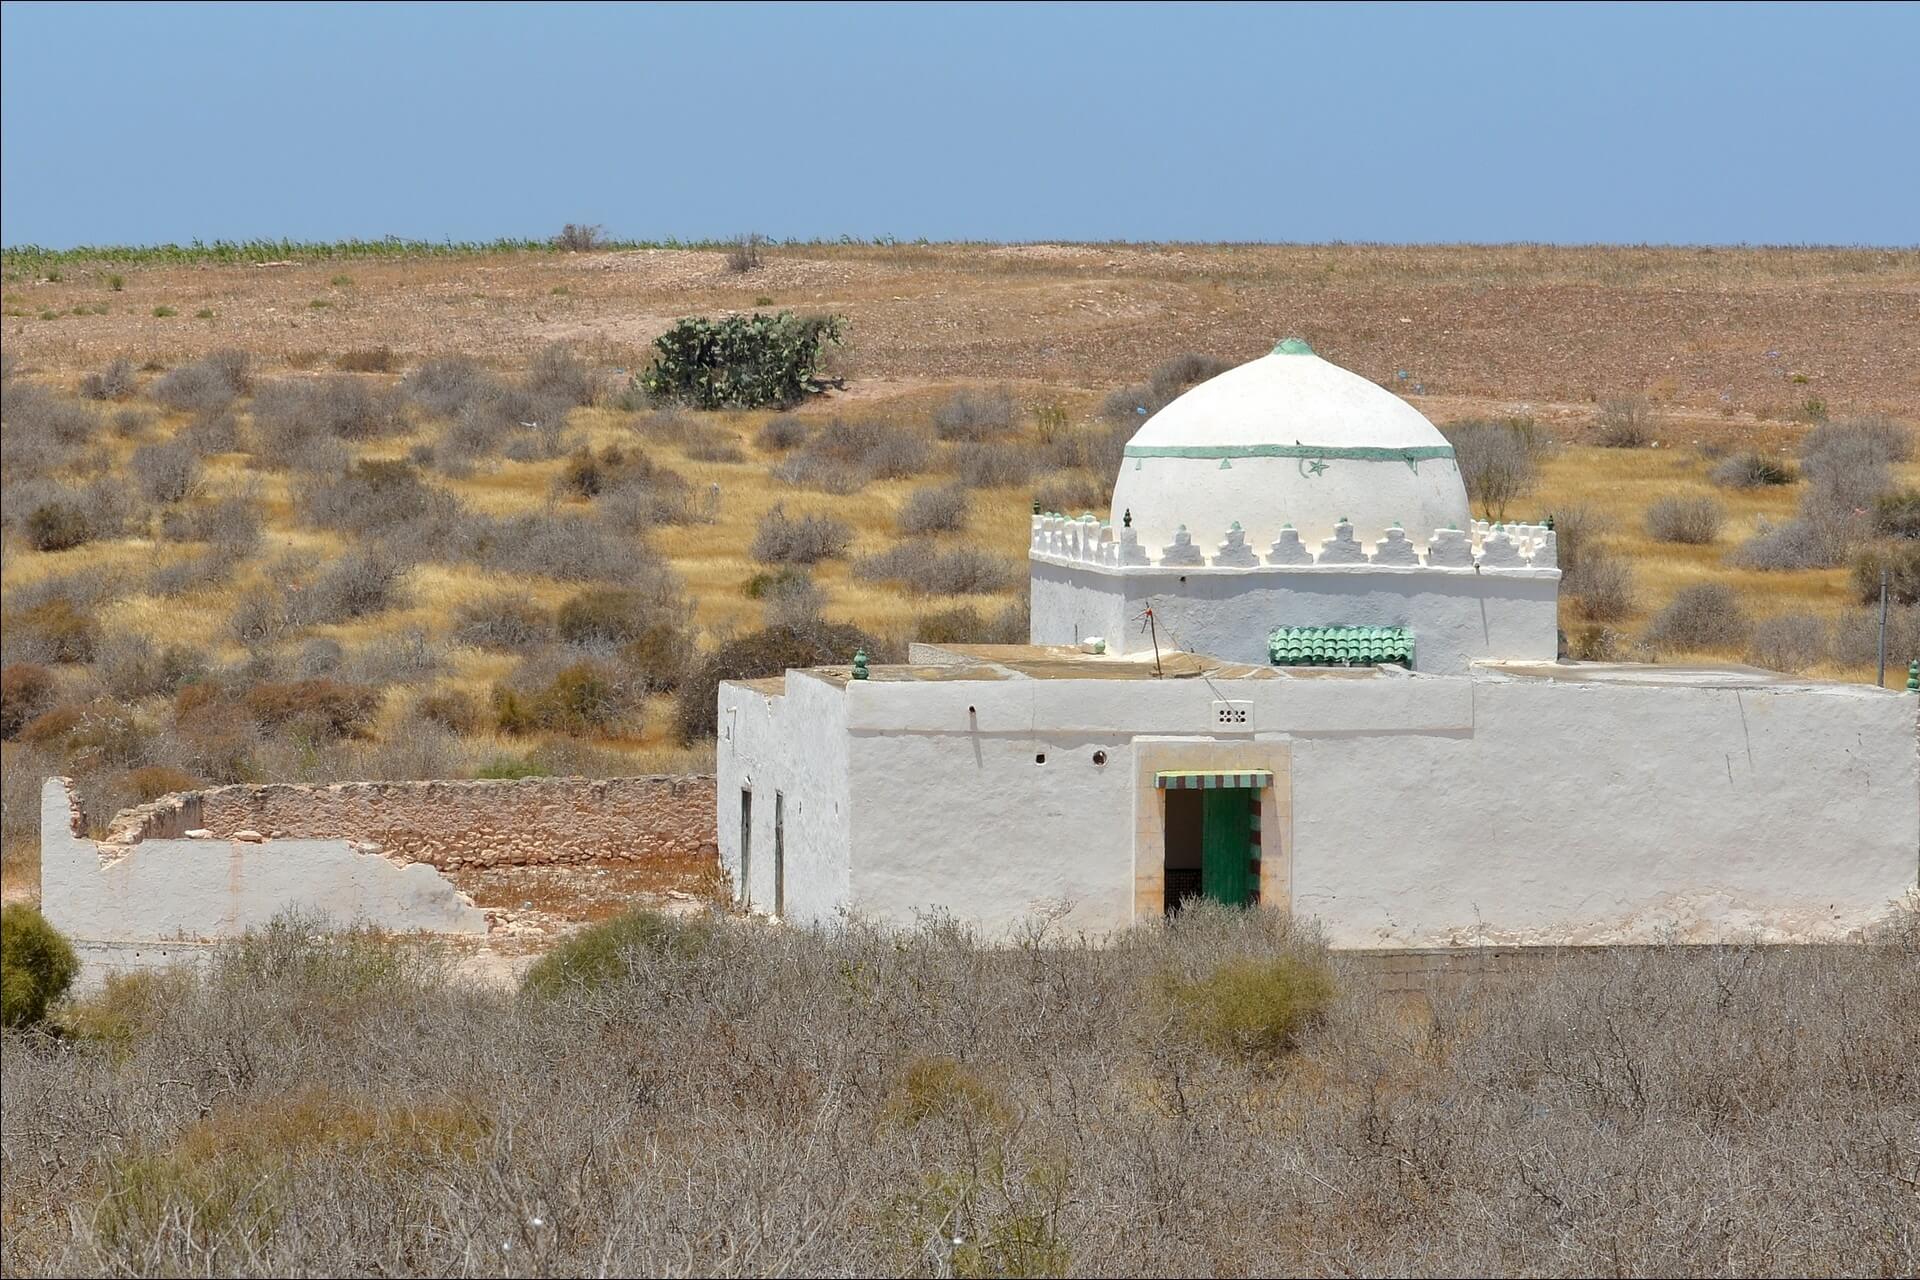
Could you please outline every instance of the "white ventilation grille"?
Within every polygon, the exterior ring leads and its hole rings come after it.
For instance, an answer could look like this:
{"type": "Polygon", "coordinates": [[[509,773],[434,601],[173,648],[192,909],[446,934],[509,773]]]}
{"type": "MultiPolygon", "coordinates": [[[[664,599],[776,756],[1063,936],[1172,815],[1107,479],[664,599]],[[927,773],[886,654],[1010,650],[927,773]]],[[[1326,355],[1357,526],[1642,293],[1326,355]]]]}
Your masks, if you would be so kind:
{"type": "Polygon", "coordinates": [[[1231,732],[1250,732],[1254,730],[1253,715],[1253,703],[1249,701],[1216,701],[1211,704],[1213,709],[1213,725],[1216,730],[1231,732]]]}

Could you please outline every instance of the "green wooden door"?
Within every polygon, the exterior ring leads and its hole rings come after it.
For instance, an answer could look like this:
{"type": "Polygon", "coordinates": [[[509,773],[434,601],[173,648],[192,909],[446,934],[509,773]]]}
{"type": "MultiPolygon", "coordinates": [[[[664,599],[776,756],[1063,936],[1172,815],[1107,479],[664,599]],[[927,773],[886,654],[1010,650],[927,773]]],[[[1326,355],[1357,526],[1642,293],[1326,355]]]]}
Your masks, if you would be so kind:
{"type": "Polygon", "coordinates": [[[1253,901],[1255,888],[1250,865],[1251,855],[1250,790],[1246,788],[1220,788],[1203,791],[1202,836],[1202,896],[1229,905],[1245,905],[1253,901]]]}

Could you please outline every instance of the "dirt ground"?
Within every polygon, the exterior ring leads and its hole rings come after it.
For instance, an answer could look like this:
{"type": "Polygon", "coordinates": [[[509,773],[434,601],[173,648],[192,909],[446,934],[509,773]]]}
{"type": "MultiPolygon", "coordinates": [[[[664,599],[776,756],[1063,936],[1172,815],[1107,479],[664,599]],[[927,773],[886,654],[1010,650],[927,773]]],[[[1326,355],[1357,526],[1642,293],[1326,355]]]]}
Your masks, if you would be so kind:
{"type": "Polygon", "coordinates": [[[3,293],[7,352],[27,367],[75,373],[121,355],[167,362],[234,345],[297,366],[349,351],[387,345],[403,358],[458,351],[511,367],[554,338],[574,339],[637,365],[649,341],[678,315],[760,307],[835,311],[850,319],[845,365],[854,397],[888,396],[922,384],[989,379],[1100,391],[1138,378],[1157,361],[1186,350],[1250,359],[1284,335],[1301,335],[1332,360],[1400,390],[1437,418],[1452,404],[1577,411],[1608,395],[1637,394],[1730,423],[1792,418],[1816,397],[1836,411],[1910,412],[1920,404],[1920,250],[1561,248],[1540,246],[777,246],[756,272],[731,274],[721,252],[661,249],[599,254],[537,254],[225,266],[67,265],[55,282],[10,269],[3,293]]]}

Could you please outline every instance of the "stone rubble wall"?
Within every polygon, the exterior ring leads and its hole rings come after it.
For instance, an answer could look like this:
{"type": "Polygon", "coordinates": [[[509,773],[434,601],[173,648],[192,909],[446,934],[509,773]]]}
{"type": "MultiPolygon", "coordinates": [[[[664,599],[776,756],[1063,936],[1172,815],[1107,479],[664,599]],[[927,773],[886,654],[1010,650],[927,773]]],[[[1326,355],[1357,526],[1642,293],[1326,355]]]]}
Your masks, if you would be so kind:
{"type": "Polygon", "coordinates": [[[641,860],[716,856],[714,778],[706,775],[657,775],[611,779],[545,778],[506,780],[341,783],[319,786],[284,784],[230,786],[169,796],[123,812],[114,819],[104,844],[124,845],[204,831],[219,839],[250,831],[268,839],[344,839],[375,847],[391,861],[424,863],[442,870],[476,867],[578,864],[608,859],[641,860]]]}

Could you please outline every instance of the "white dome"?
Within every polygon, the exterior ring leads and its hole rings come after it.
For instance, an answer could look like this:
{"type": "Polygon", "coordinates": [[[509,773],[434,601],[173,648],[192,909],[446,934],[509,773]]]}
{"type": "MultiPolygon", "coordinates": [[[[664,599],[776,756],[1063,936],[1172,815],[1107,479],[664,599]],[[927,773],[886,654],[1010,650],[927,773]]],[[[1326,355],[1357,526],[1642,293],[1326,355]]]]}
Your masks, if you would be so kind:
{"type": "Polygon", "coordinates": [[[1210,554],[1234,521],[1246,530],[1248,544],[1260,553],[1291,523],[1311,550],[1333,534],[1335,523],[1348,518],[1361,542],[1372,543],[1392,524],[1402,524],[1413,542],[1424,543],[1438,527],[1470,527],[1468,501],[1450,445],[1417,409],[1388,391],[1313,354],[1305,343],[1289,338],[1269,354],[1190,389],[1148,420],[1128,443],[1117,482],[1112,517],[1116,531],[1129,510],[1142,546],[1156,556],[1184,524],[1196,545],[1210,554]]]}

